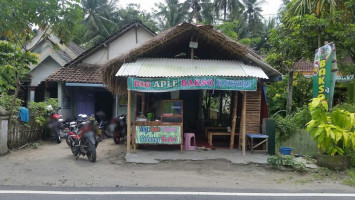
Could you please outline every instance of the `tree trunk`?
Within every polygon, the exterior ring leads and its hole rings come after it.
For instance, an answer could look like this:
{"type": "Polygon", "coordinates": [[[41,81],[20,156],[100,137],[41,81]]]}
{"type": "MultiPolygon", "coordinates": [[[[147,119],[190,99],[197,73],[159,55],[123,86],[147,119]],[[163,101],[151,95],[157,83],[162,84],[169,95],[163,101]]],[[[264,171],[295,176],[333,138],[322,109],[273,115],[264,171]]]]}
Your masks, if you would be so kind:
{"type": "Polygon", "coordinates": [[[226,13],[227,7],[227,0],[225,0],[224,3],[224,21],[226,21],[226,17],[227,11],[226,13]]]}
{"type": "Polygon", "coordinates": [[[293,76],[294,72],[292,71],[290,71],[289,74],[288,84],[287,88],[288,94],[287,99],[286,110],[286,114],[289,115],[291,114],[292,110],[292,101],[293,85],[293,76]]]}
{"type": "Polygon", "coordinates": [[[10,109],[9,114],[9,119],[8,124],[9,130],[12,126],[12,118],[14,107],[15,107],[16,99],[18,95],[19,91],[21,87],[21,84],[20,83],[16,83],[15,93],[14,94],[12,100],[10,109]]]}
{"type": "Polygon", "coordinates": [[[321,35],[319,31],[317,34],[318,44],[318,48],[322,47],[321,46],[321,35]]]}

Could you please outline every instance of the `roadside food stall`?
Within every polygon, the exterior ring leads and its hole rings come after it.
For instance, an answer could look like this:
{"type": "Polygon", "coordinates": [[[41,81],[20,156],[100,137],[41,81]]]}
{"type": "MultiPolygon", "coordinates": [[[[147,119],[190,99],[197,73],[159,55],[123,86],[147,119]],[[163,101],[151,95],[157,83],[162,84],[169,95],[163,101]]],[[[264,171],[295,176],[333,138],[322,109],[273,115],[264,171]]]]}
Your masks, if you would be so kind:
{"type": "MultiPolygon", "coordinates": [[[[153,113],[146,113],[146,94],[188,90],[220,90],[243,91],[257,91],[257,86],[258,78],[269,78],[261,69],[246,65],[241,62],[235,61],[223,61],[180,59],[162,59],[147,58],[139,59],[133,63],[124,63],[115,76],[123,77],[127,77],[127,82],[128,96],[133,90],[135,93],[135,103],[133,117],[133,137],[132,141],[135,153],[136,148],[136,144],[164,144],[173,145],[180,144],[181,152],[183,151],[183,101],[178,99],[162,100],[159,108],[161,115],[152,119],[153,113]]],[[[229,132],[210,132],[209,139],[211,142],[213,135],[229,135],[234,137],[235,127],[235,117],[232,122],[234,129],[229,132]]],[[[236,115],[236,105],[235,107],[233,117],[236,115]]],[[[233,137],[230,141],[235,141],[233,137]]],[[[132,118],[128,115],[128,119],[132,118]]],[[[235,145],[231,142],[231,146],[235,145]]]]}
{"type": "MultiPolygon", "coordinates": [[[[211,27],[184,23],[159,34],[149,41],[137,48],[105,64],[101,69],[104,82],[112,92],[120,94],[128,93],[127,125],[133,124],[132,141],[134,153],[137,144],[158,145],[179,145],[183,152],[183,137],[185,124],[190,117],[190,126],[196,126],[196,113],[201,111],[201,91],[232,91],[231,120],[231,130],[213,132],[207,130],[206,134],[211,142],[215,133],[230,136],[230,148],[234,149],[234,136],[239,134],[239,145],[245,155],[246,143],[246,133],[260,133],[262,86],[264,81],[272,81],[282,74],[266,64],[262,60],[255,52],[231,39],[211,27]],[[237,104],[241,112],[240,132],[236,133],[237,104]],[[153,106],[150,102],[150,97],[160,95],[165,97],[159,99],[160,106],[153,106]],[[241,97],[240,102],[237,97],[241,97]]],[[[127,140],[131,141],[131,129],[127,126],[127,140]]],[[[130,153],[131,145],[128,141],[127,146],[127,153],[130,153]]]]}

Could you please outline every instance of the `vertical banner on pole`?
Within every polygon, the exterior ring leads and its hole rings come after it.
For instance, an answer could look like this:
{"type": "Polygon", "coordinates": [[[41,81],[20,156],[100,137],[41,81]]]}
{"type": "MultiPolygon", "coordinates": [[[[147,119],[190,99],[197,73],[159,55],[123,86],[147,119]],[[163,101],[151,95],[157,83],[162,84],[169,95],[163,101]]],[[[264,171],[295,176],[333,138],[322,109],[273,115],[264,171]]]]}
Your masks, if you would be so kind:
{"type": "Polygon", "coordinates": [[[313,98],[323,98],[328,102],[329,108],[331,108],[332,98],[333,93],[335,85],[335,81],[336,80],[332,81],[332,67],[333,57],[335,54],[335,47],[334,43],[330,43],[316,50],[315,58],[314,62],[313,81],[313,98]]]}

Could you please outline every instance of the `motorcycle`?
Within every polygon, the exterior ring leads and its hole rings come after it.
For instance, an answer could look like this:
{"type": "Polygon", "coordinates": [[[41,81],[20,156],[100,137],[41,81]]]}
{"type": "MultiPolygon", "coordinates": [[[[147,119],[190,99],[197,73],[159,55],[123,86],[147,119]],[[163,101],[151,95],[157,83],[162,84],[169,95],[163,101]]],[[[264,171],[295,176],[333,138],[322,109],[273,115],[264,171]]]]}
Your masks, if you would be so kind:
{"type": "Polygon", "coordinates": [[[113,139],[116,144],[119,144],[124,137],[126,136],[127,132],[127,119],[126,115],[122,115],[114,118],[112,118],[111,122],[108,127],[106,131],[108,135],[112,135],[113,139]]]}
{"type": "Polygon", "coordinates": [[[65,127],[63,123],[64,122],[63,117],[62,115],[58,114],[58,112],[61,108],[60,107],[56,110],[51,112],[50,116],[49,123],[48,125],[51,132],[51,134],[53,138],[57,143],[61,143],[62,136],[63,130],[64,132],[65,127]]]}
{"type": "Polygon", "coordinates": [[[96,149],[100,141],[100,137],[102,133],[99,128],[98,129],[97,123],[93,117],[91,117],[88,121],[84,122],[83,123],[82,127],[78,130],[77,134],[71,131],[68,135],[70,145],[73,155],[78,157],[75,159],[78,159],[80,155],[87,156],[88,160],[92,162],[96,162],[96,149]]]}

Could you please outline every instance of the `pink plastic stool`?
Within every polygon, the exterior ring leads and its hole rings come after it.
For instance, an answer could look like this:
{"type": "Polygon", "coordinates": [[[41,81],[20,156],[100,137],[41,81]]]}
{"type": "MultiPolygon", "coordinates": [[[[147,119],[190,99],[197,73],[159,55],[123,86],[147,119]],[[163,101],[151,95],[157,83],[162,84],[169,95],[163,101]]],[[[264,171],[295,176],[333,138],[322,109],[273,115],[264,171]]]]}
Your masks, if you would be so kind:
{"type": "Polygon", "coordinates": [[[184,149],[187,150],[195,150],[196,143],[195,138],[195,133],[184,133],[184,149]]]}

